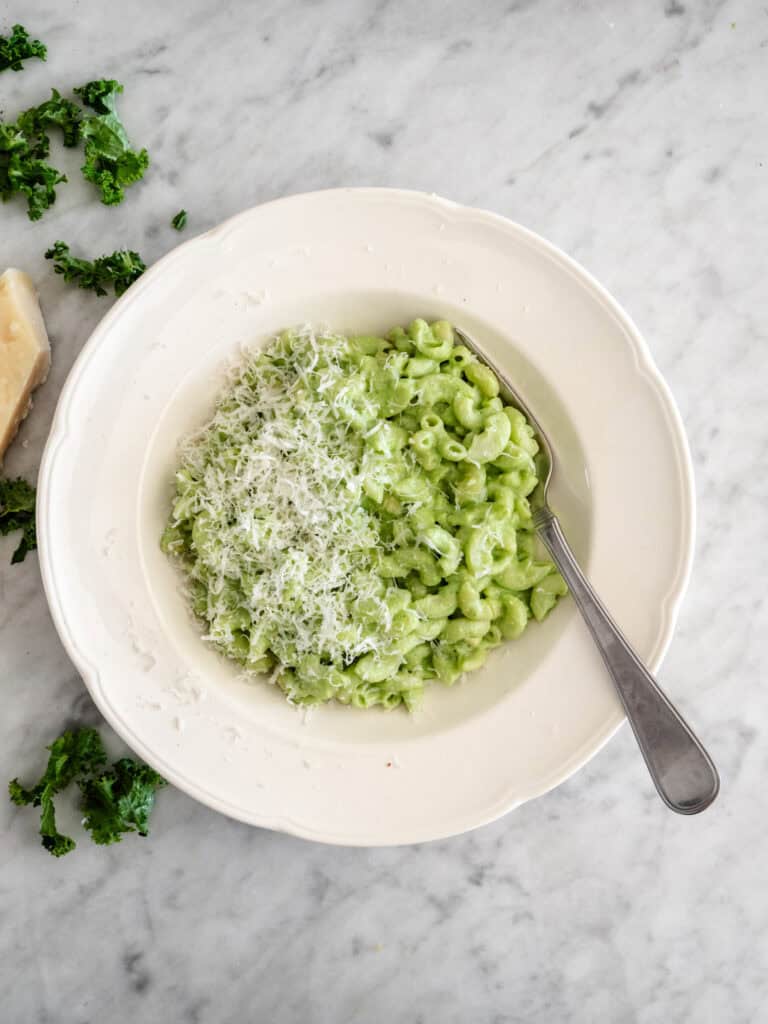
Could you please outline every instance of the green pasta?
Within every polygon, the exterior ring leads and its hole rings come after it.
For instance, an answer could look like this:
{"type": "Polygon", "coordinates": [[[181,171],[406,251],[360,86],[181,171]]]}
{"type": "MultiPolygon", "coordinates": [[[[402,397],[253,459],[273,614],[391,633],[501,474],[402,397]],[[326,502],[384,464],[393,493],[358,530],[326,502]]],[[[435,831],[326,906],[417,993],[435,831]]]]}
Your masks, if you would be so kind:
{"type": "Polygon", "coordinates": [[[384,336],[344,336],[305,329],[284,332],[264,349],[250,352],[221,398],[211,423],[184,444],[171,513],[161,543],[185,573],[191,605],[211,644],[250,673],[268,673],[294,704],[312,704],[333,700],[359,707],[416,707],[429,680],[448,684],[482,665],[490,649],[521,635],[530,619],[542,620],[568,590],[551,562],[537,558],[528,497],[536,485],[534,432],[520,412],[503,404],[495,374],[455,339],[450,323],[417,320],[384,336]]]}

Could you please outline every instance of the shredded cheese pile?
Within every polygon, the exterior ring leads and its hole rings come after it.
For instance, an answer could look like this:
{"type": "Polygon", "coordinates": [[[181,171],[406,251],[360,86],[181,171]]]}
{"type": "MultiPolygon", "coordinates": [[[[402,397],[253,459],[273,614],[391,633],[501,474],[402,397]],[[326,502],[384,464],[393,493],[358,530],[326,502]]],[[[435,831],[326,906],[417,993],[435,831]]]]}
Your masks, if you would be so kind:
{"type": "MultiPolygon", "coordinates": [[[[308,328],[283,335],[266,350],[250,353],[244,369],[238,372],[209,425],[184,444],[171,525],[164,538],[166,547],[178,554],[192,546],[195,558],[186,561],[195,608],[208,624],[208,640],[255,672],[273,667],[268,651],[284,666],[301,669],[303,679],[318,671],[317,658],[343,669],[368,652],[386,652],[393,637],[393,618],[385,599],[387,589],[377,570],[381,540],[377,518],[362,507],[363,439],[338,412],[352,402],[348,340],[337,335],[318,335],[308,328]],[[191,523],[191,538],[184,530],[191,523]]],[[[298,700],[306,696],[291,674],[278,672],[278,681],[298,700]]],[[[375,703],[382,694],[357,682],[358,703],[375,703]]],[[[344,700],[344,685],[333,695],[344,700]]]]}

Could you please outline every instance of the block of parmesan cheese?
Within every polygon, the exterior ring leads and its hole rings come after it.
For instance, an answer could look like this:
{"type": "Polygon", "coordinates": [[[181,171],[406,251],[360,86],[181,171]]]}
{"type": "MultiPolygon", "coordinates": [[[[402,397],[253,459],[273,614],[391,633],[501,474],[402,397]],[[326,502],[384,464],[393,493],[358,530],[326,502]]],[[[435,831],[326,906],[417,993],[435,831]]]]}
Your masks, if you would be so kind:
{"type": "Polygon", "coordinates": [[[31,393],[46,379],[50,365],[50,345],[36,293],[28,274],[16,269],[7,269],[0,277],[0,461],[31,406],[31,393]]]}

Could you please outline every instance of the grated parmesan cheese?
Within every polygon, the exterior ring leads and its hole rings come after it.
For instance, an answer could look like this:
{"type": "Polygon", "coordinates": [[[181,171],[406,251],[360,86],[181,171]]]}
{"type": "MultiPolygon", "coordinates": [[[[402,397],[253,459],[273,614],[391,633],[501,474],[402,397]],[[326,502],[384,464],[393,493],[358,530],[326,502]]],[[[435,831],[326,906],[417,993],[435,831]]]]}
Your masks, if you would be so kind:
{"type": "Polygon", "coordinates": [[[184,444],[171,529],[170,550],[177,546],[185,525],[191,521],[191,540],[196,558],[189,568],[196,610],[208,624],[207,640],[255,671],[270,669],[269,651],[278,658],[277,681],[285,685],[284,666],[311,674],[313,659],[344,669],[368,652],[385,652],[392,637],[392,616],[384,599],[387,591],[378,572],[380,532],[376,517],[362,507],[363,438],[350,429],[349,416],[358,408],[373,421],[376,411],[372,402],[359,393],[348,371],[349,347],[345,337],[318,334],[307,328],[283,337],[268,350],[249,352],[244,368],[237,372],[211,423],[184,444]],[[365,619],[358,614],[361,604],[367,609],[365,619]],[[247,648],[242,638],[247,626],[247,648]]]}

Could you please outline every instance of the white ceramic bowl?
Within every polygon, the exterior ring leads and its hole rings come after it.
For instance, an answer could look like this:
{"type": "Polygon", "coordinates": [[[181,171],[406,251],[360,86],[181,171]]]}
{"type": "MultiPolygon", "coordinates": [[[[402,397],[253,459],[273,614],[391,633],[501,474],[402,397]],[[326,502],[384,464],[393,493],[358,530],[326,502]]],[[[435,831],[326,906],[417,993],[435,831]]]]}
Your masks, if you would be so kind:
{"type": "Polygon", "coordinates": [[[330,705],[305,714],[289,706],[276,688],[242,681],[233,667],[205,646],[179,592],[178,577],[157,546],[169,505],[179,437],[206,421],[227,368],[243,345],[301,321],[324,322],[341,331],[375,332],[418,315],[451,319],[474,335],[512,378],[551,437],[559,465],[550,499],[583,566],[642,658],[656,670],[670,639],[691,563],[694,529],[693,477],[684,432],[672,399],[632,321],[591,276],[546,241],[499,216],[414,192],[364,188],[295,196],[252,209],[174,250],[146,273],[113,308],[89,339],[64,388],[41,468],[39,491],[40,562],[51,611],[62,640],[104,716],[133,749],[179,787],[209,805],[243,821],[327,842],[364,845],[409,843],[455,834],[487,822],[563,781],[589,759],[615,731],[624,717],[596,651],[571,602],[564,601],[547,621],[492,655],[486,667],[450,689],[430,686],[422,713],[363,711],[330,705]]]}

